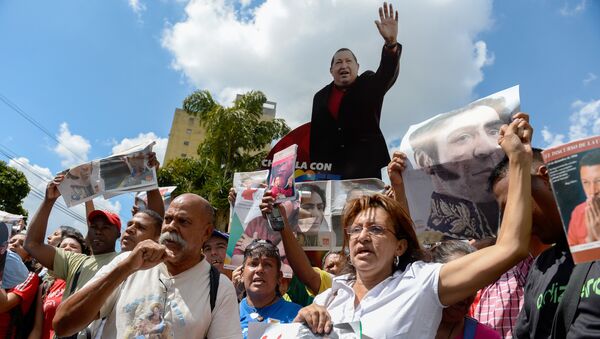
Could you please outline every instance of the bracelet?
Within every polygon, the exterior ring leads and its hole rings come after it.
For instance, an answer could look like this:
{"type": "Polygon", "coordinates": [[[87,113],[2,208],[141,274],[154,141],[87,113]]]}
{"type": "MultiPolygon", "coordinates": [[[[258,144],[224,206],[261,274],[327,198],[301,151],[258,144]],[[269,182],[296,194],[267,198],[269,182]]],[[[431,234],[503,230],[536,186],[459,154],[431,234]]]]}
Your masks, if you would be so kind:
{"type": "Polygon", "coordinates": [[[389,49],[392,49],[397,46],[397,42],[395,42],[391,44],[387,44],[387,42],[384,46],[389,49]]]}

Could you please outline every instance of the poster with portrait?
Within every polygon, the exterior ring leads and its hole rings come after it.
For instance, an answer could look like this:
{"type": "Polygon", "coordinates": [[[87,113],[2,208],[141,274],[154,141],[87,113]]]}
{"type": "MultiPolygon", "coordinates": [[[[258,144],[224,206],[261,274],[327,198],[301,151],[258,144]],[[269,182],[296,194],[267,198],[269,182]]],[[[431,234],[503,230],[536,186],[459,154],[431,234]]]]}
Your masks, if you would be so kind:
{"type": "Polygon", "coordinates": [[[342,216],[344,208],[347,202],[365,195],[371,195],[377,193],[384,193],[385,189],[385,184],[382,180],[371,178],[373,179],[358,179],[350,180],[330,181],[331,187],[331,200],[330,204],[331,208],[331,225],[336,238],[335,249],[340,250],[343,245],[344,231],[344,225],[342,223],[342,216]]]}
{"type": "Polygon", "coordinates": [[[247,338],[274,339],[295,339],[299,338],[306,339],[358,339],[362,338],[362,329],[360,321],[345,323],[341,323],[333,324],[331,332],[326,335],[314,335],[311,331],[304,323],[289,323],[285,324],[274,321],[266,321],[264,322],[250,322],[248,325],[248,333],[247,338]]]}
{"type": "Polygon", "coordinates": [[[437,115],[421,123],[411,126],[401,142],[400,150],[407,155],[408,163],[403,175],[411,214],[421,241],[425,243],[431,243],[444,239],[478,239],[495,236],[497,232],[499,217],[498,206],[488,186],[488,179],[494,167],[505,155],[497,143],[499,131],[502,125],[510,122],[512,116],[520,111],[519,86],[515,86],[483,98],[457,109],[437,115]]]}
{"type": "Polygon", "coordinates": [[[70,207],[93,199],[101,195],[106,199],[128,192],[134,192],[151,190],[158,188],[155,167],[149,168],[148,163],[154,142],[144,144],[140,144],[125,151],[106,158],[96,160],[75,166],[62,172],[66,176],[58,188],[67,206],[70,207]]]}
{"type": "Polygon", "coordinates": [[[294,175],[296,160],[297,145],[292,145],[287,148],[279,152],[274,155],[270,174],[269,188],[272,194],[275,198],[275,203],[280,203],[287,200],[292,200],[296,198],[294,182],[294,175]]]}
{"type": "MultiPolygon", "coordinates": [[[[268,224],[267,220],[263,217],[259,206],[265,193],[265,188],[251,188],[238,188],[235,202],[233,208],[232,218],[229,231],[230,235],[224,263],[224,268],[232,270],[243,264],[244,252],[247,246],[255,239],[261,239],[268,240],[276,246],[282,259],[282,271],[285,278],[292,278],[292,271],[285,256],[285,252],[281,238],[280,232],[273,231],[268,224]]],[[[292,218],[297,215],[298,203],[294,201],[285,201],[284,205],[288,211],[288,215],[292,218]]]]}
{"type": "Polygon", "coordinates": [[[600,135],[588,138],[574,141],[554,147],[546,149],[542,154],[548,170],[554,196],[557,202],[572,256],[575,263],[581,263],[600,259],[600,135]]]}

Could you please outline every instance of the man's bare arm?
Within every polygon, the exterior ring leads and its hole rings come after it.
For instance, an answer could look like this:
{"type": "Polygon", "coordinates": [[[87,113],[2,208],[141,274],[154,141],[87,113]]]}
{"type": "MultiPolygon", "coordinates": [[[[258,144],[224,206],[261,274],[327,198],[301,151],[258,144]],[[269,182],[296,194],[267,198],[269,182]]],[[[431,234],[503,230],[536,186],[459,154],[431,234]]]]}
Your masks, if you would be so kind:
{"type": "Polygon", "coordinates": [[[90,323],[97,318],[104,303],[119,286],[124,281],[132,274],[139,270],[148,269],[162,262],[173,255],[165,246],[158,244],[152,240],[145,240],[137,245],[128,257],[117,264],[113,270],[86,285],[80,290],[62,302],[56,312],[53,322],[53,326],[57,336],[62,337],[72,335],[83,329],[90,323]]]}
{"type": "Polygon", "coordinates": [[[60,194],[58,190],[58,186],[64,178],[64,175],[57,175],[47,186],[45,196],[41,204],[31,222],[25,239],[24,246],[29,254],[44,266],[51,270],[54,268],[53,265],[56,251],[55,247],[44,243],[44,239],[47,227],[49,216],[56,201],[60,194]]]}
{"type": "Polygon", "coordinates": [[[287,259],[294,273],[302,283],[306,285],[314,294],[318,293],[321,283],[321,279],[320,274],[314,271],[308,258],[293,233],[292,228],[287,217],[285,209],[281,204],[276,207],[272,207],[275,199],[270,195],[270,191],[266,191],[261,206],[261,210],[266,214],[271,213],[273,208],[278,208],[283,218],[285,226],[281,232],[281,235],[287,259]]]}

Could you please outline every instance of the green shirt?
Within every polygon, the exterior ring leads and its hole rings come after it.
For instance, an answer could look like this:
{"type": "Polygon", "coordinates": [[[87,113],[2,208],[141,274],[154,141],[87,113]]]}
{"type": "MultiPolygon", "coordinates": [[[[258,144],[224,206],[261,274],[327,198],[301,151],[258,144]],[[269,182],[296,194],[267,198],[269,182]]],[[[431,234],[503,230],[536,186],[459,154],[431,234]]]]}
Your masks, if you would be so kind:
{"type": "Polygon", "coordinates": [[[80,270],[80,273],[76,283],[75,291],[78,290],[86,284],[95,274],[101,267],[107,264],[119,254],[114,252],[98,255],[93,255],[89,256],[84,254],[69,252],[59,248],[57,248],[54,258],[53,269],[53,273],[56,277],[66,281],[66,287],[63,296],[64,301],[71,293],[71,286],[77,271],[80,270]]]}

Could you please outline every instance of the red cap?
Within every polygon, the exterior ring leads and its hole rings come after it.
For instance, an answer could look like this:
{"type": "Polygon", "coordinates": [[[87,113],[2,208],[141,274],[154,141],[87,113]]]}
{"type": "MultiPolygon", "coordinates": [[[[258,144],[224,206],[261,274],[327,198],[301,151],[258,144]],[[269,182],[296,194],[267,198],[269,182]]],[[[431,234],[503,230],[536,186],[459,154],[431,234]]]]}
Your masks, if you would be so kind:
{"type": "Polygon", "coordinates": [[[88,218],[87,219],[90,223],[92,219],[98,216],[102,216],[105,217],[108,222],[116,227],[119,233],[121,232],[121,223],[120,219],[118,215],[108,211],[102,210],[94,210],[88,214],[88,218]]]}

